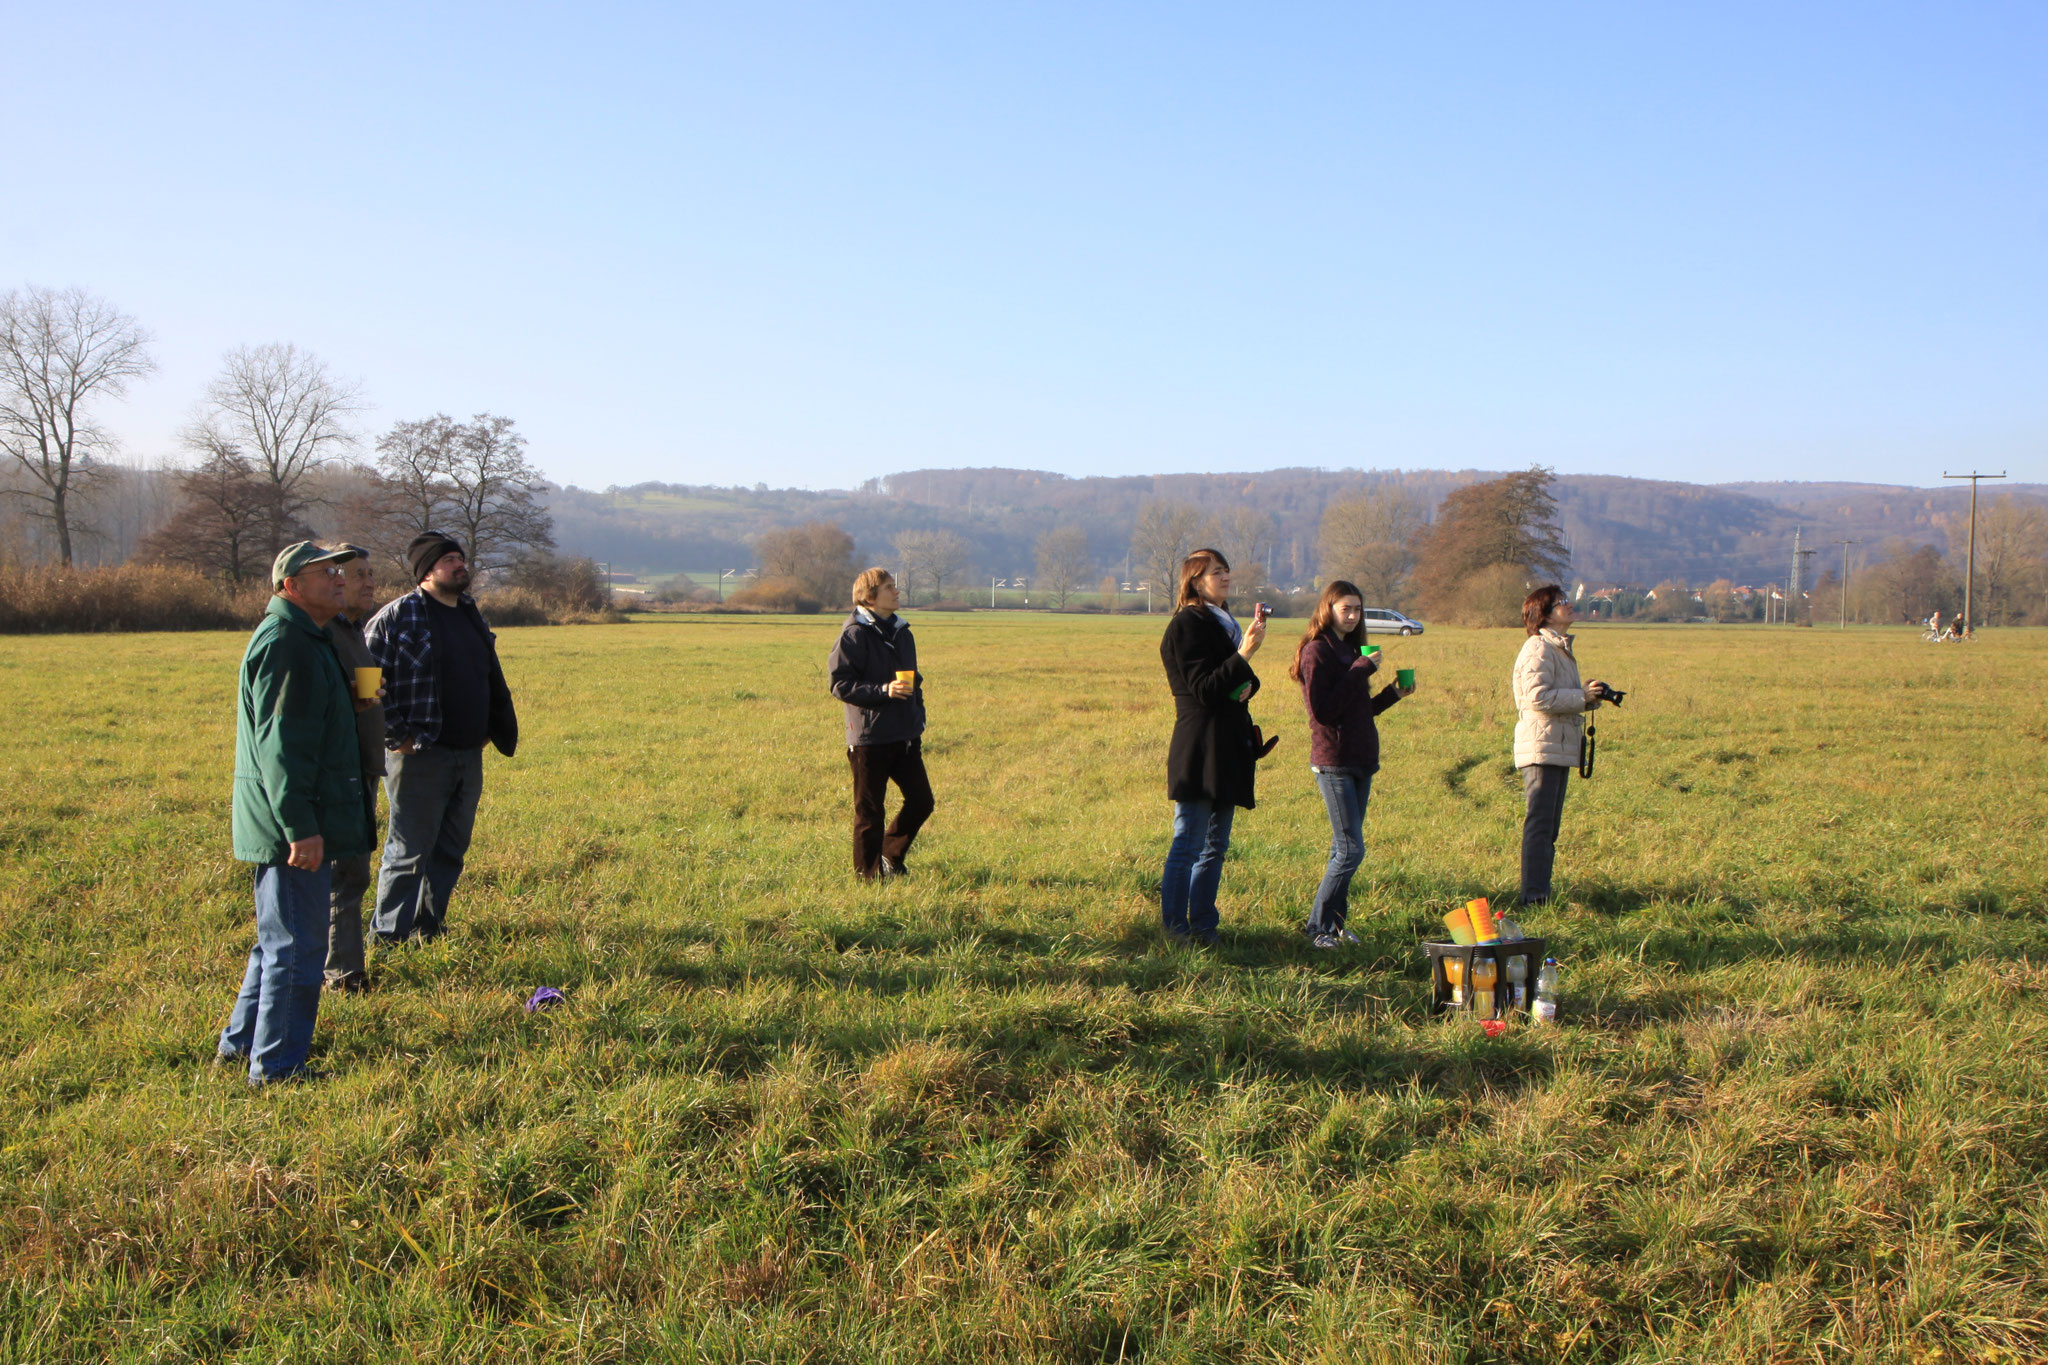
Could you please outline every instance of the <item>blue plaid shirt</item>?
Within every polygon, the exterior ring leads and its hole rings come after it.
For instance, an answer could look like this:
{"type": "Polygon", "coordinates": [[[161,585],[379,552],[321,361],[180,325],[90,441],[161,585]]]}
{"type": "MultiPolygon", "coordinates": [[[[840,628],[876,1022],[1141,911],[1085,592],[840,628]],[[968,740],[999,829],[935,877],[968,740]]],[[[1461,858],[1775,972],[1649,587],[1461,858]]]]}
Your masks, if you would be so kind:
{"type": "MultiPolygon", "coordinates": [[[[391,601],[372,618],[363,632],[366,645],[384,672],[385,688],[386,748],[396,750],[415,738],[423,748],[439,740],[443,721],[432,654],[433,632],[424,590],[416,590],[391,601]]],[[[474,599],[466,593],[460,595],[461,604],[474,608],[474,599]]]]}

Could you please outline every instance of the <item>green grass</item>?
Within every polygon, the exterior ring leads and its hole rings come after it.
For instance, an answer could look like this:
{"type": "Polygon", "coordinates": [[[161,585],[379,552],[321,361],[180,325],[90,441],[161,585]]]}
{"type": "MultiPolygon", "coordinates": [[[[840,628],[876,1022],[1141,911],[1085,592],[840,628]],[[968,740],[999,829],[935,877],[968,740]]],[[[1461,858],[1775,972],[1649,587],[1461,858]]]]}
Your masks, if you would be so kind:
{"type": "Polygon", "coordinates": [[[491,757],[476,847],[443,942],[376,961],[377,992],[323,1002],[315,1085],[259,1094],[208,1061],[252,935],[247,872],[227,856],[235,635],[0,638],[13,723],[0,781],[0,1359],[27,1361],[2013,1361],[2043,1357],[2043,1168],[2048,1165],[2048,840],[2048,633],[2010,632],[1936,648],[1903,631],[1592,627],[1581,634],[1586,671],[1631,689],[1625,709],[1601,714],[1601,772],[1570,791],[1560,863],[1565,906],[1529,920],[1566,965],[1562,1026],[1501,1037],[1429,1018],[1418,944],[1454,900],[1512,892],[1520,811],[1506,679],[1519,634],[1441,630],[1386,646],[1423,689],[1386,715],[1351,954],[1312,954],[1297,934],[1328,843],[1279,624],[1254,714],[1285,737],[1238,829],[1223,887],[1224,945],[1210,954],[1162,946],[1155,931],[1169,706],[1155,653],[1160,620],[931,614],[917,620],[934,724],[926,748],[940,807],[902,885],[852,883],[841,719],[822,672],[837,620],[698,616],[502,634],[525,733],[519,759],[491,757]],[[541,983],[565,989],[565,1007],[529,1018],[519,1003],[541,983]]]}

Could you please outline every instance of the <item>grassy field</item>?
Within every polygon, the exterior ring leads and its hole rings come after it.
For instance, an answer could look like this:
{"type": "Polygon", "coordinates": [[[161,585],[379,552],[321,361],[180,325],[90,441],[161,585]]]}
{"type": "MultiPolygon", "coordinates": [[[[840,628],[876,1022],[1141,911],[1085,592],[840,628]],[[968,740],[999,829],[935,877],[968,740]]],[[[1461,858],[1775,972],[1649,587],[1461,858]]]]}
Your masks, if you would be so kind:
{"type": "Polygon", "coordinates": [[[1158,618],[923,617],[938,810],[904,884],[853,884],[840,713],[823,688],[835,619],[688,617],[502,635],[525,735],[516,761],[491,756],[477,846],[445,940],[375,961],[379,990],[323,1003],[314,1085],[258,1094],[208,1061],[252,936],[247,870],[228,859],[234,635],[0,638],[0,677],[15,715],[0,778],[0,1358],[9,1361],[2022,1361],[2046,1356],[2043,1169],[2048,1169],[2047,634],[2016,632],[1942,648],[1902,631],[1589,627],[1580,639],[1587,671],[1631,690],[1623,712],[1603,714],[1601,772],[1567,801],[1559,908],[1530,919],[1565,964],[1562,1025],[1502,1036],[1428,1018],[1418,942],[1452,901],[1512,892],[1520,811],[1505,677],[1520,634],[1442,630],[1387,646],[1423,689],[1387,714],[1350,954],[1313,954],[1298,935],[1328,841],[1283,644],[1262,656],[1257,718],[1285,736],[1230,854],[1219,950],[1168,948],[1155,931],[1169,706],[1156,657],[1158,618]],[[529,1018],[520,1002],[545,983],[568,1004],[529,1018]]]}

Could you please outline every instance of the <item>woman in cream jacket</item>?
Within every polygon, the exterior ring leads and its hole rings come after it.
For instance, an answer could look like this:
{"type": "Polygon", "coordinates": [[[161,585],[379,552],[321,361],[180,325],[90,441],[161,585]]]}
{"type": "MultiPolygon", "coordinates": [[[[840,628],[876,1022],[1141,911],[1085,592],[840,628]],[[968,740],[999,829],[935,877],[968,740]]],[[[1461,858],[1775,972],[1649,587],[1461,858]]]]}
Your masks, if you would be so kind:
{"type": "Polygon", "coordinates": [[[1533,590],[1523,602],[1523,615],[1527,637],[1513,668],[1512,687],[1518,718],[1514,740],[1514,761],[1523,778],[1527,806],[1522,840],[1520,904],[1540,904],[1550,899],[1552,870],[1568,776],[1579,761],[1585,714],[1596,708],[1608,690],[1598,679],[1582,685],[1568,630],[1575,612],[1560,585],[1550,584],[1533,590]]]}

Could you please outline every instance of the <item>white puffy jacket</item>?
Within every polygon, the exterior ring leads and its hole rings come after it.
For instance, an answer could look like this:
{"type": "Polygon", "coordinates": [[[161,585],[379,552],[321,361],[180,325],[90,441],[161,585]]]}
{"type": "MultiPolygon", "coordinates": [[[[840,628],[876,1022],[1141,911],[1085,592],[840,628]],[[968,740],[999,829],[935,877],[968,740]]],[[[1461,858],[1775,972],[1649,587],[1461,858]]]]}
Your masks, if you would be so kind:
{"type": "Polygon", "coordinates": [[[1514,739],[1514,764],[1519,768],[1533,764],[1575,766],[1579,763],[1585,713],[1600,705],[1585,694],[1572,650],[1572,638],[1547,627],[1527,639],[1515,662],[1512,678],[1513,697],[1518,713],[1514,739]]]}

